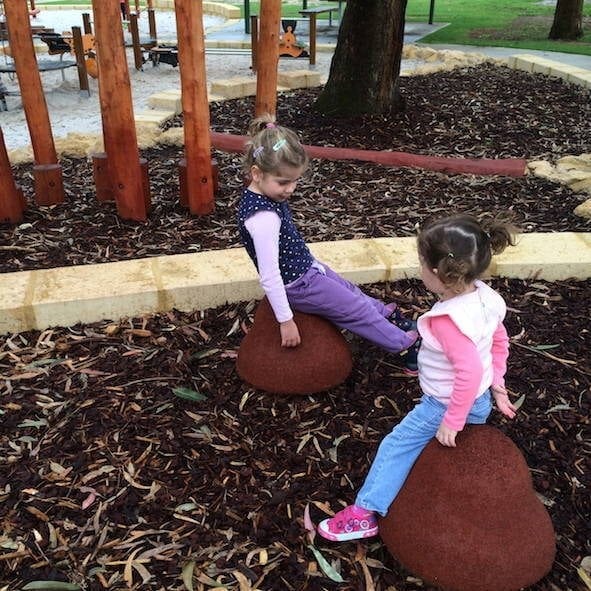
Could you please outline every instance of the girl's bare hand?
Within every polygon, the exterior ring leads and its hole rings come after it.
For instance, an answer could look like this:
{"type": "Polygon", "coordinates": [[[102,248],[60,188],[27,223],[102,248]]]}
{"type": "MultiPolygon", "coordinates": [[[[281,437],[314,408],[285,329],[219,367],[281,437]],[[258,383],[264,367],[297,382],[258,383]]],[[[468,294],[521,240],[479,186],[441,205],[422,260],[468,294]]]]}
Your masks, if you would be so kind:
{"type": "Polygon", "coordinates": [[[442,445],[450,447],[456,447],[455,438],[456,440],[457,431],[452,429],[441,423],[436,434],[436,438],[442,445]]]}
{"type": "Polygon", "coordinates": [[[292,319],[285,322],[280,323],[281,346],[286,347],[294,347],[298,346],[301,342],[301,338],[295,321],[292,319]]]}

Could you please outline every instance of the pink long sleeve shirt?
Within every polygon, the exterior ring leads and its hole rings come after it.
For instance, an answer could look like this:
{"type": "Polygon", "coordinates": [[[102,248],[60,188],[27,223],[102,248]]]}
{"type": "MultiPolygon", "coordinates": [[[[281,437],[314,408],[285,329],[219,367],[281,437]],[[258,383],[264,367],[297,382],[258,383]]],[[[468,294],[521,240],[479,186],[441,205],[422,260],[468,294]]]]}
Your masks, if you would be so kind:
{"type": "Polygon", "coordinates": [[[503,385],[508,355],[508,337],[503,321],[507,308],[500,295],[481,281],[476,281],[474,291],[435,304],[432,309],[418,319],[418,328],[423,340],[418,356],[419,380],[422,391],[426,394],[435,397],[447,407],[443,420],[446,426],[457,431],[462,429],[475,399],[493,385],[503,385]]]}
{"type": "Polygon", "coordinates": [[[275,316],[278,322],[284,322],[293,318],[293,313],[289,304],[279,268],[279,237],[281,222],[277,214],[271,211],[259,211],[245,221],[245,227],[252,237],[257,257],[260,283],[268,299],[275,316]]]}

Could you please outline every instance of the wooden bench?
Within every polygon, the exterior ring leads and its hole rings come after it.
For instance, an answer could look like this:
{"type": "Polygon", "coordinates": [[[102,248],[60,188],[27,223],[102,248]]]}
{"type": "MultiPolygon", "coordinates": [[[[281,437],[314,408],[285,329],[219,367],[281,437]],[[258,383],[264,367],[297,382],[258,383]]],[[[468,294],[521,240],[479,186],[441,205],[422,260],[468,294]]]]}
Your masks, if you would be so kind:
{"type": "Polygon", "coordinates": [[[309,18],[309,36],[310,40],[309,45],[309,53],[310,57],[309,61],[310,65],[315,65],[316,61],[316,47],[317,25],[317,15],[322,14],[329,13],[329,26],[332,26],[332,16],[333,12],[338,12],[338,8],[325,6],[323,7],[307,8],[299,11],[300,14],[309,18]]]}

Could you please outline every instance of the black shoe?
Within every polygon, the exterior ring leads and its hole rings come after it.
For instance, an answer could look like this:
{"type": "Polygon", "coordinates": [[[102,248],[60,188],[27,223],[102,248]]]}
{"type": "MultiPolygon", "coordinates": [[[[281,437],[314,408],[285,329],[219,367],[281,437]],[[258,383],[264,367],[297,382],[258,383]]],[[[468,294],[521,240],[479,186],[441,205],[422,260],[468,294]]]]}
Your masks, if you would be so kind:
{"type": "MultiPolygon", "coordinates": [[[[418,368],[417,359],[421,341],[420,336],[406,351],[403,357],[404,367],[404,371],[406,374],[416,376],[418,373],[418,368]]],[[[394,311],[389,315],[388,320],[402,330],[406,332],[413,330],[417,331],[417,322],[403,316],[398,307],[396,307],[394,311]]]]}
{"type": "Polygon", "coordinates": [[[402,330],[406,332],[410,330],[416,330],[416,321],[407,318],[403,316],[398,307],[394,308],[396,309],[388,316],[389,323],[390,322],[402,330]]]}
{"type": "Polygon", "coordinates": [[[419,337],[407,350],[403,360],[404,364],[404,373],[414,376],[418,375],[418,354],[420,347],[422,339],[419,337]]]}

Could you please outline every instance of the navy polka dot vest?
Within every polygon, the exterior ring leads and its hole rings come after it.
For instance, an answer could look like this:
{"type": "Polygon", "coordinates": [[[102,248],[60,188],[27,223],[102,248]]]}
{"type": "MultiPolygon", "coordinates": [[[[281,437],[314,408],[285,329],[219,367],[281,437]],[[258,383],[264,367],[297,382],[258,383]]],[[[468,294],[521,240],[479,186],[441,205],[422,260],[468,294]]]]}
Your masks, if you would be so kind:
{"type": "Polygon", "coordinates": [[[303,275],[311,266],[314,260],[307,246],[295,226],[287,202],[276,202],[264,196],[245,189],[240,200],[238,211],[238,224],[241,241],[258,270],[258,265],[253,241],[244,223],[247,219],[259,211],[275,211],[281,220],[279,240],[279,266],[282,279],[284,284],[288,284],[303,275]]]}

